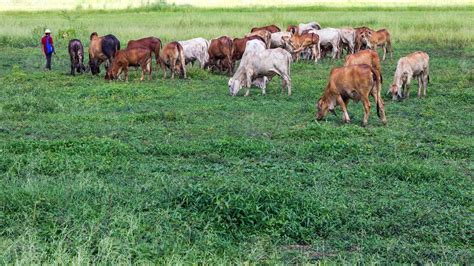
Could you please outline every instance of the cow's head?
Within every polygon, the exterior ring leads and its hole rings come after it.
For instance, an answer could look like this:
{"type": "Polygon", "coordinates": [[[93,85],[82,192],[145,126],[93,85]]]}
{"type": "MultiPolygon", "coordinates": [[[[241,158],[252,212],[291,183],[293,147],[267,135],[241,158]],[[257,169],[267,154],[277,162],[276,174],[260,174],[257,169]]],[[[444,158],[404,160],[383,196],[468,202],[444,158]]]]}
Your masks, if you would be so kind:
{"type": "Polygon", "coordinates": [[[89,62],[89,66],[92,74],[95,75],[99,74],[100,72],[100,65],[97,59],[90,59],[89,62]]]}
{"type": "Polygon", "coordinates": [[[399,86],[396,84],[392,84],[388,92],[388,94],[392,94],[392,100],[397,100],[403,98],[402,92],[400,86],[399,86]]]}
{"type": "Polygon", "coordinates": [[[230,95],[232,96],[236,96],[239,91],[242,87],[240,80],[232,78],[230,78],[228,82],[228,86],[230,95]]]}
{"type": "Polygon", "coordinates": [[[365,43],[370,50],[372,48],[372,44],[371,40],[373,32],[371,31],[373,30],[366,29],[362,31],[361,36],[361,40],[364,45],[365,43]]]}
{"type": "Polygon", "coordinates": [[[318,121],[323,119],[324,117],[327,113],[329,105],[328,104],[323,98],[320,98],[317,103],[317,116],[316,118],[318,121]]]}

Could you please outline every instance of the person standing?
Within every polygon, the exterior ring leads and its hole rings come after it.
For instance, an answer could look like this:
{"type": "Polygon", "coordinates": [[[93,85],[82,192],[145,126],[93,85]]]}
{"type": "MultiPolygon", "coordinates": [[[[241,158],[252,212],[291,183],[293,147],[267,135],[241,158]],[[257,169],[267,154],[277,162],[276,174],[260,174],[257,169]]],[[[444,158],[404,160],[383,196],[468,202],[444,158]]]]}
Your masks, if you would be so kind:
{"type": "Polygon", "coordinates": [[[51,36],[51,31],[48,29],[46,29],[45,32],[45,36],[42,37],[41,41],[42,47],[42,51],[46,58],[46,64],[45,69],[50,70],[51,70],[51,60],[53,52],[55,54],[54,46],[52,37],[51,36]]]}

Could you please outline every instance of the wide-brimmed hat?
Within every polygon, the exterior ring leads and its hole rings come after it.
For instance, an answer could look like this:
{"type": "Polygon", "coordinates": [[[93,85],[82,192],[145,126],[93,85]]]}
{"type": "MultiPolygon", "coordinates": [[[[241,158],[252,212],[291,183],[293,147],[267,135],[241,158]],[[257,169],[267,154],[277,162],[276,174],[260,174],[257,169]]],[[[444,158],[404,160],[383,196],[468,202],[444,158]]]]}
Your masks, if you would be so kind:
{"type": "Polygon", "coordinates": [[[51,30],[50,29],[46,29],[45,32],[46,33],[51,33],[51,30]]]}

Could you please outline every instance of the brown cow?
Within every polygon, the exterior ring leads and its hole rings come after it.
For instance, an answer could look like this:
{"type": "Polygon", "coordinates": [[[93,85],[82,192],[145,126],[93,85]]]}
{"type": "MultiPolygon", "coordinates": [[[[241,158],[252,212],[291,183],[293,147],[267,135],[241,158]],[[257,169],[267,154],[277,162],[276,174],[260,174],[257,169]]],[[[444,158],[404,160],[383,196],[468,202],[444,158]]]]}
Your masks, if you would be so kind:
{"type": "Polygon", "coordinates": [[[241,38],[234,38],[232,42],[232,60],[235,61],[240,60],[245,51],[247,42],[256,39],[262,41],[265,45],[265,41],[258,35],[254,35],[252,36],[241,38]]]}
{"type": "Polygon", "coordinates": [[[378,82],[380,86],[378,89],[378,97],[381,97],[382,83],[383,81],[379,57],[377,52],[372,50],[363,50],[354,54],[348,55],[345,60],[344,66],[363,64],[366,64],[372,67],[376,70],[378,79],[378,82]]]}
{"type": "Polygon", "coordinates": [[[174,79],[174,75],[176,70],[180,71],[180,76],[186,79],[185,59],[183,47],[177,42],[170,42],[163,48],[160,57],[160,63],[163,73],[163,79],[167,78],[166,77],[166,68],[168,67],[171,72],[171,79],[174,79]]]}
{"type": "Polygon", "coordinates": [[[294,25],[290,25],[287,27],[287,31],[292,33],[293,34],[298,34],[299,29],[298,26],[294,25]]]}
{"type": "Polygon", "coordinates": [[[272,25],[260,27],[255,27],[251,29],[251,32],[259,31],[260,30],[266,30],[270,32],[271,33],[279,32],[281,31],[280,28],[273,24],[272,25]]]}
{"type": "Polygon", "coordinates": [[[148,80],[151,80],[152,76],[151,60],[151,50],[144,48],[134,48],[130,49],[120,50],[116,52],[112,65],[108,72],[106,79],[117,79],[123,70],[125,77],[125,81],[128,81],[128,68],[131,66],[137,67],[140,66],[142,70],[141,81],[144,79],[145,73],[149,73],[148,80]]]}
{"type": "Polygon", "coordinates": [[[347,110],[347,106],[349,99],[353,99],[356,102],[362,100],[364,108],[364,116],[362,126],[367,126],[370,109],[369,95],[371,94],[375,99],[378,115],[384,125],[387,123],[384,110],[384,105],[383,101],[378,92],[379,85],[376,71],[371,66],[364,64],[360,65],[354,65],[343,67],[333,68],[330,74],[330,78],[322,97],[317,101],[317,120],[323,119],[328,110],[335,114],[334,107],[340,105],[343,111],[343,121],[347,123],[351,122],[347,110]]]}
{"type": "Polygon", "coordinates": [[[266,30],[258,30],[260,31],[255,31],[251,33],[245,35],[245,37],[256,36],[260,36],[264,41],[267,49],[270,49],[271,43],[271,32],[270,32],[266,30]]]}
{"type": "Polygon", "coordinates": [[[390,53],[390,57],[393,58],[393,49],[391,45],[391,40],[389,32],[385,29],[381,29],[377,31],[369,31],[367,32],[369,40],[370,46],[369,48],[371,48],[375,51],[377,47],[382,47],[383,50],[383,54],[382,61],[385,61],[387,51],[388,52],[390,53]]]}
{"type": "Polygon", "coordinates": [[[89,64],[92,74],[96,75],[100,73],[100,64],[104,62],[107,69],[106,76],[114,58],[116,51],[120,50],[120,42],[115,36],[110,34],[103,36],[98,36],[97,32],[93,32],[90,36],[89,53],[89,64]]]}
{"type": "Polygon", "coordinates": [[[139,48],[144,48],[148,49],[154,53],[157,66],[159,63],[159,58],[160,50],[162,47],[162,43],[160,39],[156,37],[147,37],[142,39],[134,40],[130,40],[127,45],[126,49],[139,48]]]}
{"type": "Polygon", "coordinates": [[[222,66],[222,62],[227,69],[229,77],[233,72],[232,48],[232,39],[227,36],[223,36],[218,38],[211,40],[208,51],[209,55],[209,61],[205,67],[216,66],[222,71],[223,67],[222,66]]]}
{"type": "Polygon", "coordinates": [[[307,48],[311,48],[312,53],[311,57],[316,63],[319,56],[320,50],[319,34],[311,33],[306,32],[300,35],[294,35],[290,38],[284,37],[282,37],[292,49],[293,51],[291,52],[296,53],[296,60],[299,60],[300,55],[299,54],[299,53],[307,48]]]}

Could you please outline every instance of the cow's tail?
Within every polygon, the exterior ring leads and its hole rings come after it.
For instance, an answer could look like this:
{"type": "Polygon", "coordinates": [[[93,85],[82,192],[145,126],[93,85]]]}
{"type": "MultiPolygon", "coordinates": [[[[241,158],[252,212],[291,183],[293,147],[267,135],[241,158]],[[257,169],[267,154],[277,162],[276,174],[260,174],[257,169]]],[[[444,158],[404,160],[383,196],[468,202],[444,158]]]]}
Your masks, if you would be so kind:
{"type": "Polygon", "coordinates": [[[181,70],[181,75],[185,78],[186,78],[185,61],[185,57],[183,47],[182,48],[181,44],[177,43],[178,56],[180,63],[181,67],[180,72],[181,70]]]}
{"type": "Polygon", "coordinates": [[[374,83],[373,82],[372,91],[376,90],[375,91],[375,93],[373,93],[375,99],[377,111],[377,115],[379,118],[381,117],[380,112],[381,104],[380,81],[380,75],[378,71],[372,67],[371,66],[372,79],[374,83]]]}

